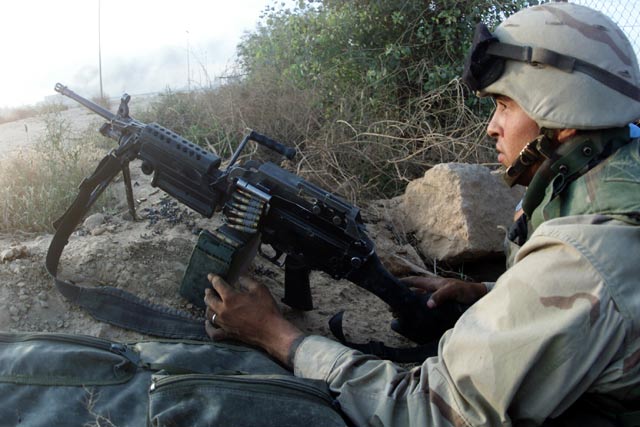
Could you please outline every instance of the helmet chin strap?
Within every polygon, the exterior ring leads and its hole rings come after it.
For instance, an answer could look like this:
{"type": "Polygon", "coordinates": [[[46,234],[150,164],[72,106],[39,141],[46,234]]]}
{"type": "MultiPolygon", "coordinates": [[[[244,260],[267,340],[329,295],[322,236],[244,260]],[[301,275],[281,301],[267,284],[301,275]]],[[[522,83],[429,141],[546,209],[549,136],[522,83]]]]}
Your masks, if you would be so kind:
{"type": "Polygon", "coordinates": [[[555,130],[542,128],[539,135],[525,146],[514,161],[512,165],[508,167],[504,173],[503,178],[507,184],[511,187],[517,184],[520,177],[532,167],[542,161],[551,157],[553,153],[557,148],[559,144],[554,138],[555,130]]]}

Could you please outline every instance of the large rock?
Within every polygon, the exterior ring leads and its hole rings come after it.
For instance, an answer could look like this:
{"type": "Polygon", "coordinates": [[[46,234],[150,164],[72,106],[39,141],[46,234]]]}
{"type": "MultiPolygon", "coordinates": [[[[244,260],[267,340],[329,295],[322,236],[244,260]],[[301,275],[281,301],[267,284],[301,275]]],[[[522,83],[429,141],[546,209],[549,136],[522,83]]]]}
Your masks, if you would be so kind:
{"type": "Polygon", "coordinates": [[[438,165],[427,171],[423,178],[410,182],[396,209],[394,221],[395,225],[406,233],[414,233],[420,250],[426,258],[455,263],[501,253],[506,230],[512,222],[514,210],[523,193],[522,188],[509,189],[498,175],[492,174],[488,168],[478,165],[449,163],[438,165]]]}
{"type": "Polygon", "coordinates": [[[391,274],[397,277],[403,277],[417,275],[433,275],[427,269],[419,254],[413,246],[405,242],[399,242],[397,238],[385,227],[380,227],[381,223],[373,224],[367,224],[369,234],[375,243],[376,252],[382,263],[391,274]]]}

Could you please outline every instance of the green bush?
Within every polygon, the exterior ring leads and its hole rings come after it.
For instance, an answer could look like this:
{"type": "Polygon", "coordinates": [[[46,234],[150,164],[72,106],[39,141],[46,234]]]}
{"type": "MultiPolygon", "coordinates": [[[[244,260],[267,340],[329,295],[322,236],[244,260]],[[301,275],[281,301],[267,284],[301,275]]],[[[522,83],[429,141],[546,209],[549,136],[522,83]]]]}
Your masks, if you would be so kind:
{"type": "Polygon", "coordinates": [[[385,114],[391,106],[410,104],[413,99],[438,88],[461,75],[463,59],[470,43],[475,23],[482,21],[490,25],[531,2],[523,0],[500,1],[492,0],[446,0],[426,2],[419,0],[322,0],[299,2],[297,9],[271,7],[266,10],[262,23],[256,31],[245,36],[239,47],[239,60],[249,79],[258,78],[265,73],[282,76],[302,88],[312,87],[322,94],[322,103],[328,114],[338,116],[349,121],[370,119],[369,115],[379,116],[385,114]]]}

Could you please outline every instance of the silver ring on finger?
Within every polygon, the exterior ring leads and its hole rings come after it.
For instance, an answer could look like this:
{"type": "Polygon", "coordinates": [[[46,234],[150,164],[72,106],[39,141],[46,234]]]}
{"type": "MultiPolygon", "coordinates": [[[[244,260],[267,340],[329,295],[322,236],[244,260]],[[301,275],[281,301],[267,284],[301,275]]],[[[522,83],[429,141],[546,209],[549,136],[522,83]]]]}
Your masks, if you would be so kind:
{"type": "Polygon", "coordinates": [[[217,315],[218,314],[214,313],[211,318],[211,320],[210,320],[212,325],[215,325],[215,320],[217,315]]]}

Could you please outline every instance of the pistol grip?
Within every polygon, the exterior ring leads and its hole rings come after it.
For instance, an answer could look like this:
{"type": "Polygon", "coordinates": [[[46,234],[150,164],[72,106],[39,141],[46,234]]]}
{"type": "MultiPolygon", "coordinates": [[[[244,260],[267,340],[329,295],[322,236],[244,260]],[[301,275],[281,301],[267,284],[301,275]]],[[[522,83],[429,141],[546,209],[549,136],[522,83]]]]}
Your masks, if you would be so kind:
{"type": "Polygon", "coordinates": [[[293,308],[305,311],[309,311],[313,309],[312,295],[311,295],[309,279],[310,270],[304,263],[288,255],[285,260],[285,290],[282,302],[293,308]]]}

